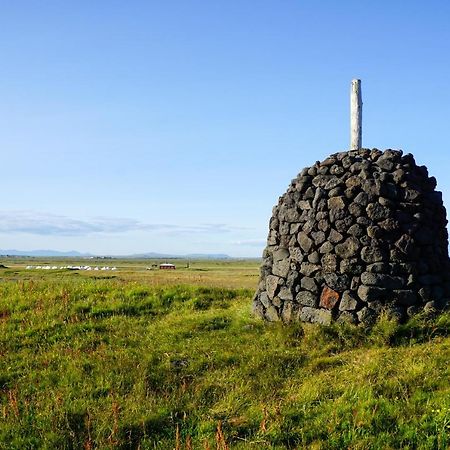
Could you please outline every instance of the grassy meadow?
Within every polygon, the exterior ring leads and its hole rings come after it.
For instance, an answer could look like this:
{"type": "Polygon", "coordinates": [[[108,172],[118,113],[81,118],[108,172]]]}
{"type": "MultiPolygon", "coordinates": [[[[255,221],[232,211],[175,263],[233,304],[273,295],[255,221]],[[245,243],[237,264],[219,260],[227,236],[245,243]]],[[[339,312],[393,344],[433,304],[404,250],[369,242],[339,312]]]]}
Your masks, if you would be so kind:
{"type": "MultiPolygon", "coordinates": [[[[370,332],[350,325],[330,326],[266,324],[250,315],[250,304],[258,279],[258,261],[193,261],[187,269],[185,261],[174,261],[179,267],[174,271],[146,270],[152,261],[76,261],[81,264],[118,266],[117,272],[83,272],[64,270],[25,270],[25,265],[41,265],[50,261],[8,258],[1,261],[8,268],[0,270],[0,449],[237,449],[449,449],[450,445],[450,313],[435,317],[418,316],[403,326],[382,318],[370,332]]],[[[51,260],[50,265],[68,264],[68,260],[51,260]]]]}

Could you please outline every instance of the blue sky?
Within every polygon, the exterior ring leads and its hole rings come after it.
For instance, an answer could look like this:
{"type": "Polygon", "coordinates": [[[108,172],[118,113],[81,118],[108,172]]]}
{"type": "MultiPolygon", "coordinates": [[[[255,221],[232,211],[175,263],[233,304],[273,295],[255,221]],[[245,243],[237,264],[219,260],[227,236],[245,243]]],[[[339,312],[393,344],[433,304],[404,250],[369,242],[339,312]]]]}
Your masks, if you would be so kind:
{"type": "Polygon", "coordinates": [[[449,161],[450,95],[450,3],[445,1],[239,1],[72,1],[0,1],[0,149],[2,153],[2,193],[0,205],[0,248],[76,250],[102,254],[126,254],[152,251],[178,253],[227,253],[233,256],[259,256],[264,246],[272,207],[299,170],[349,146],[349,90],[351,78],[362,78],[364,107],[363,140],[364,147],[399,148],[411,153],[436,176],[446,204],[450,201],[449,161]]]}

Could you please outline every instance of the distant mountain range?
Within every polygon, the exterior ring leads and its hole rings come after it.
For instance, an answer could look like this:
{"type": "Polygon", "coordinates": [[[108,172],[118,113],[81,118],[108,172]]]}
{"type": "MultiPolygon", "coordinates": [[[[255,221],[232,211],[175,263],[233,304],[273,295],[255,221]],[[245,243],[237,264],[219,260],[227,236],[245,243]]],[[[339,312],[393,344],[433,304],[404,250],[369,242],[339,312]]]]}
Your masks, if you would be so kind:
{"type": "Polygon", "coordinates": [[[81,253],[77,251],[67,251],[67,252],[51,250],[41,250],[23,251],[12,249],[6,250],[0,249],[0,256],[30,256],[61,257],[88,257],[93,255],[86,253],[81,253]]]}
{"type": "Polygon", "coordinates": [[[172,254],[165,254],[152,252],[148,252],[150,253],[136,254],[128,256],[129,258],[164,259],[231,259],[230,255],[222,254],[204,254],[200,253],[196,254],[176,255],[172,254]]]}
{"type": "MultiPolygon", "coordinates": [[[[85,257],[103,256],[105,255],[93,255],[89,253],[83,253],[76,251],[70,251],[42,250],[22,251],[13,249],[5,250],[0,249],[0,256],[13,256],[46,257],[80,257],[87,258],[85,257]]],[[[222,254],[201,254],[203,253],[194,254],[178,255],[150,252],[139,254],[110,256],[119,258],[152,259],[231,259],[230,255],[222,254]]]]}

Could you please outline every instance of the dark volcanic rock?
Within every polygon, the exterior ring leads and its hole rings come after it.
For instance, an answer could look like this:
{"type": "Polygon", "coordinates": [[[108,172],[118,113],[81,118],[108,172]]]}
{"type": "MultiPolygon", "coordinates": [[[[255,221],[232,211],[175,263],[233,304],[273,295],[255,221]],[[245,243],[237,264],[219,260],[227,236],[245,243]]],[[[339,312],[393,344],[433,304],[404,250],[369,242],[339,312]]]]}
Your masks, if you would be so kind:
{"type": "Polygon", "coordinates": [[[324,161],[301,171],[274,208],[269,225],[269,234],[261,268],[261,278],[254,298],[253,313],[267,320],[289,322],[298,320],[327,325],[333,320],[370,326],[382,311],[398,321],[424,310],[437,311],[450,304],[450,271],[446,213],[440,192],[435,191],[436,179],[429,176],[426,167],[416,165],[413,157],[394,150],[361,149],[332,155],[324,161]]]}
{"type": "Polygon", "coordinates": [[[342,311],[353,311],[357,309],[358,303],[356,299],[348,292],[350,291],[346,291],[343,295],[340,303],[339,310],[342,311]]]}
{"type": "Polygon", "coordinates": [[[303,307],[301,311],[300,316],[301,321],[314,323],[318,323],[324,325],[329,325],[332,320],[332,315],[331,311],[326,310],[322,309],[318,309],[309,307],[303,307]]]}
{"type": "Polygon", "coordinates": [[[338,256],[343,259],[348,259],[356,255],[361,246],[361,245],[357,238],[352,236],[346,239],[343,243],[336,245],[335,251],[338,256]]]}
{"type": "Polygon", "coordinates": [[[301,305],[312,307],[314,307],[318,306],[318,299],[317,295],[312,293],[308,291],[301,291],[297,294],[296,299],[296,301],[301,305]]]}

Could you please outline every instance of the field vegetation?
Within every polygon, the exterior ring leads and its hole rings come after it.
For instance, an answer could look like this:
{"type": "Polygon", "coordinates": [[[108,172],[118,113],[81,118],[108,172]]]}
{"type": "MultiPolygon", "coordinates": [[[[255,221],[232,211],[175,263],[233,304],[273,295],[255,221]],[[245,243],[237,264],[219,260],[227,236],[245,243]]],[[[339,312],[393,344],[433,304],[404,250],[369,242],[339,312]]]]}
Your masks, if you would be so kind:
{"type": "Polygon", "coordinates": [[[406,324],[400,325],[383,318],[369,331],[353,326],[321,326],[267,324],[250,316],[250,306],[258,275],[258,261],[194,262],[186,269],[184,261],[176,271],[145,270],[149,261],[114,261],[119,270],[115,273],[24,270],[29,261],[7,260],[0,274],[0,448],[5,449],[231,449],[450,449],[450,313],[437,317],[420,315],[406,324]]]}

